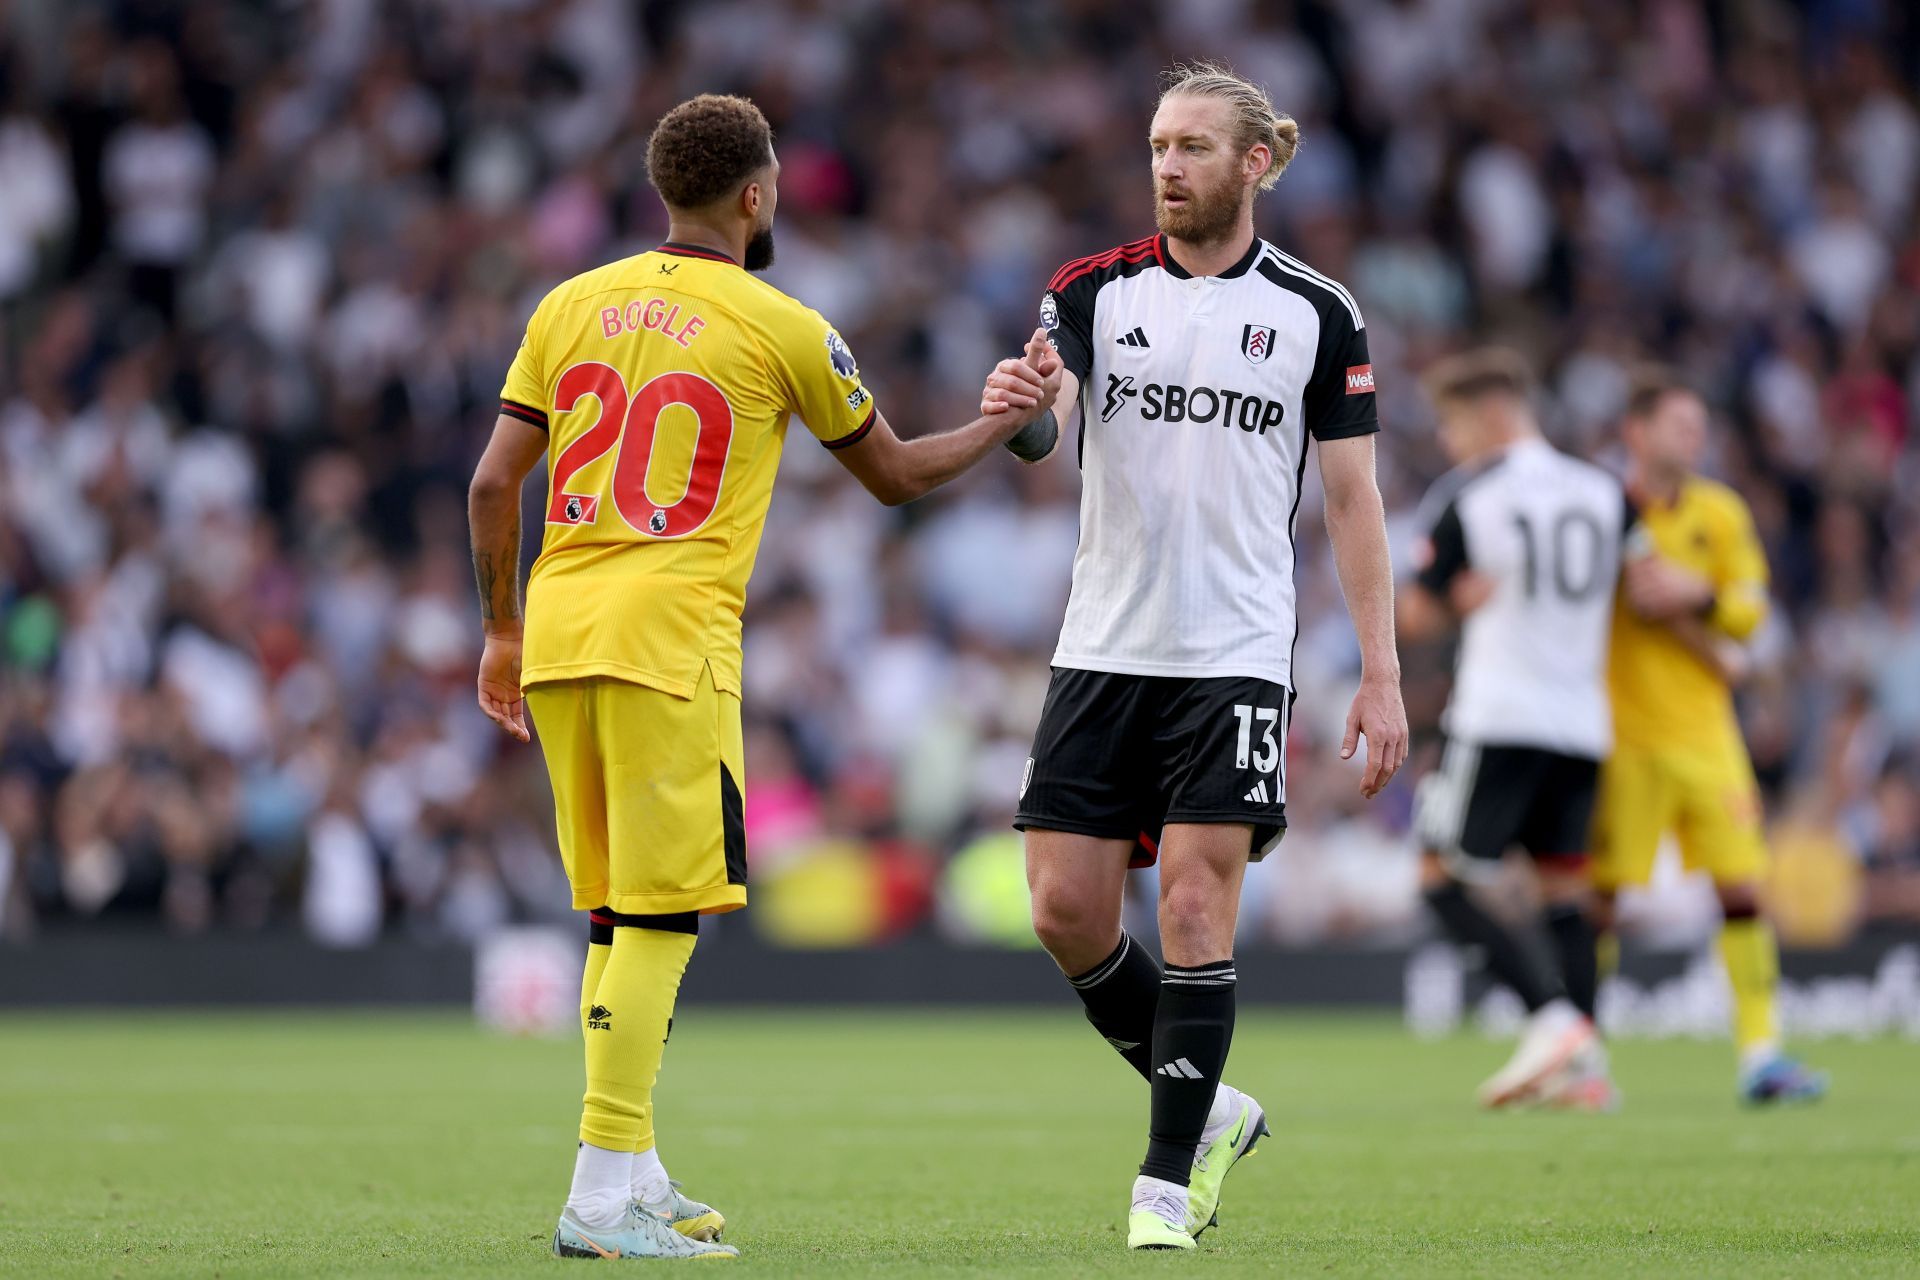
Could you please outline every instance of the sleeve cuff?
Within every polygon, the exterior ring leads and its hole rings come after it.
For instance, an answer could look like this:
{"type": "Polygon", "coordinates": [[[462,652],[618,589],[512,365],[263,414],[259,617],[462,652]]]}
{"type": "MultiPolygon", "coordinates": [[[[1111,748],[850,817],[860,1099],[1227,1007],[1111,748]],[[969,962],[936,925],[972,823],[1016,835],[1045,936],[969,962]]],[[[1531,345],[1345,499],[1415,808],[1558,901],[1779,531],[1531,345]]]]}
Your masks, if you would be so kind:
{"type": "Polygon", "coordinates": [[[1090,349],[1076,340],[1062,340],[1056,335],[1051,339],[1065,369],[1073,374],[1081,385],[1086,385],[1092,373],[1092,358],[1090,349]]]}
{"type": "Polygon", "coordinates": [[[1360,420],[1344,423],[1316,426],[1312,431],[1313,438],[1322,441],[1349,438],[1378,433],[1381,427],[1376,416],[1360,420]]]}
{"type": "Polygon", "coordinates": [[[858,443],[868,435],[877,419],[877,405],[870,407],[868,414],[860,426],[848,434],[830,441],[822,440],[824,447],[830,450],[838,450],[850,447],[858,443]]]}
{"type": "Polygon", "coordinates": [[[1768,604],[1765,590],[1743,584],[1719,589],[1710,600],[1702,616],[1715,629],[1737,641],[1745,641],[1765,619],[1768,604]]]}
{"type": "Polygon", "coordinates": [[[545,431],[549,429],[548,417],[544,411],[521,403],[503,398],[500,402],[499,413],[527,423],[545,431]]]}

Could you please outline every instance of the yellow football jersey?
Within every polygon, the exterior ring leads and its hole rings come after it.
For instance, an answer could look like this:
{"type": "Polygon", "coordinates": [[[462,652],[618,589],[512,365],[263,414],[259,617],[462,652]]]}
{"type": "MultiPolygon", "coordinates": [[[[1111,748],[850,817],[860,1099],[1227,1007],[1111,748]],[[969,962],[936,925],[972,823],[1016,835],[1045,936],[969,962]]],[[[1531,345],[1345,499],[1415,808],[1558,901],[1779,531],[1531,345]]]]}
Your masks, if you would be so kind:
{"type": "MultiPolygon", "coordinates": [[[[1662,625],[1641,620],[1622,599],[1616,606],[1610,648],[1610,685],[1617,741],[1626,746],[1667,747],[1713,743],[1738,732],[1731,691],[1725,681],[1662,625]]],[[[1747,638],[1759,625],[1767,613],[1767,564],[1745,502],[1727,486],[1699,477],[1689,479],[1672,505],[1646,505],[1639,513],[1640,523],[1660,556],[1707,577],[1716,587],[1715,603],[1705,619],[1711,627],[1736,640],[1747,638]]]]}
{"type": "Polygon", "coordinates": [[[536,308],[502,391],[501,411],[550,431],[544,539],[527,588],[522,684],[600,675],[631,681],[691,698],[706,664],[720,690],[739,693],[741,613],[790,416],[797,414],[828,448],[851,446],[870,430],[877,412],[848,347],[822,316],[707,248],[672,244],[577,276],[551,291],[536,308]]]}

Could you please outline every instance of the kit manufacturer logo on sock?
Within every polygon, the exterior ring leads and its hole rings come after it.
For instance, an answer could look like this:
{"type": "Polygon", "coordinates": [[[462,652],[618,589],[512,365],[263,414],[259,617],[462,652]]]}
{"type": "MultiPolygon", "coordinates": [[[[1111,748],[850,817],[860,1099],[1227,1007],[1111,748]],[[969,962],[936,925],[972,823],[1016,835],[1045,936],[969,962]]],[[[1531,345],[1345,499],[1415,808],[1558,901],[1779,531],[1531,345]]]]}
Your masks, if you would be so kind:
{"type": "Polygon", "coordinates": [[[587,1025],[589,1029],[611,1030],[611,1014],[610,1008],[600,1004],[594,1004],[589,1008],[587,1025]]]}

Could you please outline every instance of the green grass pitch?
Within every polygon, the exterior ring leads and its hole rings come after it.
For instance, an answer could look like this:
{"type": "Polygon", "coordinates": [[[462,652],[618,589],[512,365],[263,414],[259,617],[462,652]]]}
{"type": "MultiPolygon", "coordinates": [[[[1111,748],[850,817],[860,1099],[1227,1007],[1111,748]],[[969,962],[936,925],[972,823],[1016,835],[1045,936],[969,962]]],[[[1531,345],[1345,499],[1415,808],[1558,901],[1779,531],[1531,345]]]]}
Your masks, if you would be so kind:
{"type": "MultiPolygon", "coordinates": [[[[1476,1038],[1417,1044],[1390,1021],[1248,1012],[1239,1023],[1230,1076],[1267,1104],[1276,1134],[1228,1180],[1221,1224],[1196,1255],[1127,1255],[1122,1243],[1127,1191],[1144,1145],[1145,1090],[1063,1001],[1058,1011],[934,1013],[682,1010],[659,1096],[663,1155],[691,1192],[727,1212],[744,1271],[766,1274],[1229,1274],[1565,1276],[1878,1276],[1920,1272],[1920,1048],[1895,1041],[1825,1043],[1813,1055],[1835,1078],[1834,1097],[1813,1110],[1750,1114],[1732,1102],[1728,1048],[1723,1043],[1621,1043],[1615,1055],[1628,1106],[1615,1117],[1476,1113],[1471,1090],[1504,1048],[1476,1038]]],[[[546,1254],[569,1174],[581,1070],[575,1045],[492,1037],[458,1014],[101,1013],[0,1017],[0,1273],[40,1276],[553,1275],[582,1266],[546,1254]]]]}

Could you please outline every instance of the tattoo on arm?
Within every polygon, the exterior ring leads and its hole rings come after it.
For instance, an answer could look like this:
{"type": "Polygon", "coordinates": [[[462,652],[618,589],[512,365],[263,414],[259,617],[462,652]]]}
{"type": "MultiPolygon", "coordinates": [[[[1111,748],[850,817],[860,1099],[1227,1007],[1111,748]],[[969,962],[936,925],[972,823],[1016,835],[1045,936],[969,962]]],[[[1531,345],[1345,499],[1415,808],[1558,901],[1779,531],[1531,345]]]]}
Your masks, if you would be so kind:
{"type": "Polygon", "coordinates": [[[495,432],[477,466],[466,499],[471,554],[484,625],[489,634],[517,634],[523,614],[519,592],[520,551],[522,538],[521,493],[526,475],[545,447],[545,437],[526,424],[503,415],[496,423],[495,432]]]}
{"type": "Polygon", "coordinates": [[[487,621],[495,620],[492,597],[496,571],[491,553],[475,549],[473,556],[474,566],[483,619],[487,621]]]}
{"type": "Polygon", "coordinates": [[[483,619],[490,622],[503,618],[515,621],[521,617],[517,578],[518,558],[517,536],[497,550],[476,548],[472,554],[483,619]]]}

